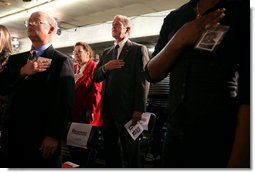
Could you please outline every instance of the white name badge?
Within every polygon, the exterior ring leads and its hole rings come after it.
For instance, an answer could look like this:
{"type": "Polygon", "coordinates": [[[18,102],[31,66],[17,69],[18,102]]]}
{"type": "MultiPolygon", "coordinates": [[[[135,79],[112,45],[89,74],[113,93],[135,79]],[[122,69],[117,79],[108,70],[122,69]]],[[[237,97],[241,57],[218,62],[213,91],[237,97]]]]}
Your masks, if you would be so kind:
{"type": "Polygon", "coordinates": [[[230,27],[228,26],[220,25],[216,27],[213,27],[205,31],[202,35],[200,39],[195,46],[196,50],[197,49],[208,51],[211,52],[215,52],[218,46],[219,46],[230,27]]]}
{"type": "Polygon", "coordinates": [[[70,127],[68,132],[67,139],[67,145],[72,146],[83,148],[87,149],[87,143],[91,132],[92,126],[89,124],[81,123],[77,123],[73,122],[70,127]]]}

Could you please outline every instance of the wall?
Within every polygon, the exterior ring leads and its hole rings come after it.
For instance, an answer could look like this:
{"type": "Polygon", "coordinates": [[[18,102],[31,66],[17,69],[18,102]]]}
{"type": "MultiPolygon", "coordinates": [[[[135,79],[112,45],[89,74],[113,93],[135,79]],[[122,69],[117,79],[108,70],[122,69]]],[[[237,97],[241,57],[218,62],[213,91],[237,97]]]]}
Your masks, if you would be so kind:
{"type": "MultiPolygon", "coordinates": [[[[114,41],[111,35],[111,25],[112,21],[107,22],[99,24],[90,25],[82,27],[67,30],[63,30],[60,35],[56,35],[52,45],[56,48],[60,48],[73,46],[76,42],[80,41],[84,41],[90,44],[110,41],[114,41]]],[[[133,26],[133,30],[130,36],[130,38],[144,37],[158,35],[163,22],[164,17],[171,11],[167,10],[169,11],[164,11],[160,12],[147,14],[139,16],[135,16],[131,18],[133,26]]],[[[31,43],[28,38],[20,39],[20,46],[16,53],[23,52],[31,49],[31,43]]]]}

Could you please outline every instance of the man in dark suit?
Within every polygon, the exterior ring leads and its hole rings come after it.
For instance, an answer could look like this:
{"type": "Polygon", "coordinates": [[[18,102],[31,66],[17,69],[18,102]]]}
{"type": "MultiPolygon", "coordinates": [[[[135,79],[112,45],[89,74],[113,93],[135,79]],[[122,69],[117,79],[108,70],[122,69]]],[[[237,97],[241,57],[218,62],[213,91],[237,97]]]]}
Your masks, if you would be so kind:
{"type": "Polygon", "coordinates": [[[56,33],[57,25],[56,21],[46,13],[40,12],[35,12],[29,17],[27,28],[28,36],[32,43],[33,55],[30,56],[30,52],[25,52],[11,56],[7,64],[7,68],[5,72],[8,76],[4,81],[9,84],[9,90],[10,96],[8,101],[3,119],[3,130],[2,134],[3,146],[3,159],[5,162],[4,166],[13,168],[30,167],[36,168],[45,167],[60,167],[60,162],[61,140],[65,131],[68,118],[70,114],[73,100],[74,89],[73,61],[67,56],[54,49],[51,43],[53,35],[56,33]]]}
{"type": "Polygon", "coordinates": [[[94,79],[97,83],[103,81],[102,95],[102,107],[101,109],[103,117],[103,133],[105,144],[105,158],[107,167],[140,167],[139,152],[139,139],[133,140],[124,127],[125,123],[132,119],[133,124],[136,124],[141,118],[142,113],[145,112],[145,108],[148,89],[148,85],[142,72],[145,65],[149,58],[147,49],[144,45],[138,44],[127,39],[131,30],[130,20],[127,17],[120,15],[114,17],[112,25],[112,35],[115,39],[114,46],[105,50],[101,59],[94,73],[94,79]],[[125,161],[127,165],[123,165],[125,161]],[[122,156],[124,156],[124,161],[122,157],[122,156]]]}

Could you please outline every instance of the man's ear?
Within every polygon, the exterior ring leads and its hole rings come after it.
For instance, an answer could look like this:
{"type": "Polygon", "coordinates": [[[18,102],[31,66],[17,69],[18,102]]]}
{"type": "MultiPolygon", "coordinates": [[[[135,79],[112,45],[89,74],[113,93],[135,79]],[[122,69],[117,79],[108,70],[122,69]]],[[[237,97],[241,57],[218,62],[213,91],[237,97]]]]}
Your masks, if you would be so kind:
{"type": "Polygon", "coordinates": [[[50,27],[49,33],[55,32],[55,27],[51,26],[50,27]]]}
{"type": "Polygon", "coordinates": [[[126,27],[126,31],[128,34],[131,30],[131,27],[126,27]]]}

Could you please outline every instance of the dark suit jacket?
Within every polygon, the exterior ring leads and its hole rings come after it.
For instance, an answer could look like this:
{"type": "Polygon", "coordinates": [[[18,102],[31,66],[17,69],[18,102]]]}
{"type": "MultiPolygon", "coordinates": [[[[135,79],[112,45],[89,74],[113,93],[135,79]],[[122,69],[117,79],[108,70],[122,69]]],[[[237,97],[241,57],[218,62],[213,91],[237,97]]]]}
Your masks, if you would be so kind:
{"type": "Polygon", "coordinates": [[[122,68],[114,70],[113,71],[104,73],[102,69],[103,65],[107,63],[111,59],[112,51],[114,47],[109,48],[104,51],[101,59],[100,60],[94,73],[94,79],[97,83],[103,81],[101,109],[103,116],[107,116],[104,111],[104,96],[106,84],[110,73],[112,73],[112,79],[110,85],[110,91],[109,93],[110,97],[110,101],[109,105],[112,112],[112,118],[118,122],[125,123],[131,119],[133,111],[139,111],[144,112],[145,110],[146,100],[148,92],[148,85],[142,72],[145,65],[148,62],[149,58],[148,52],[145,46],[132,42],[128,40],[125,44],[119,56],[119,59],[123,59],[125,61],[125,65],[122,68]]]}
{"type": "Polygon", "coordinates": [[[3,119],[3,134],[4,150],[8,151],[9,160],[12,165],[20,167],[17,163],[19,161],[28,161],[31,163],[23,163],[25,167],[33,167],[38,165],[33,165],[41,155],[39,149],[43,139],[47,136],[55,138],[60,141],[65,131],[67,120],[70,116],[74,93],[74,85],[73,64],[72,59],[56,50],[51,46],[43,53],[42,57],[46,57],[52,59],[50,68],[43,72],[32,75],[26,78],[20,77],[19,72],[21,67],[25,65],[26,63],[29,52],[27,52],[11,56],[8,62],[6,73],[8,76],[9,91],[10,95],[7,103],[7,107],[3,119]]]}

